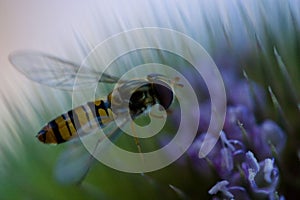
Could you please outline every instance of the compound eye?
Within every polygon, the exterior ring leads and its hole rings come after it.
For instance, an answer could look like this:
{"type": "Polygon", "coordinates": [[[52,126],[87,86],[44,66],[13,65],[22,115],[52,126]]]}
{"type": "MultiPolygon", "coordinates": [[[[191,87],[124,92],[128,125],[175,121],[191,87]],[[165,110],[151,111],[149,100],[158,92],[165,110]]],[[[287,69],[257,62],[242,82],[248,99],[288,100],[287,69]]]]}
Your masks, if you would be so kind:
{"type": "Polygon", "coordinates": [[[170,86],[163,82],[159,83],[153,83],[153,87],[155,91],[160,104],[160,105],[164,107],[164,109],[168,109],[173,101],[174,95],[173,91],[170,86]]]}
{"type": "Polygon", "coordinates": [[[132,113],[137,114],[141,112],[142,112],[143,108],[146,106],[145,103],[146,98],[145,93],[145,88],[147,88],[147,85],[143,85],[135,90],[131,95],[129,101],[129,108],[132,113]]]}
{"type": "Polygon", "coordinates": [[[134,92],[130,98],[130,102],[137,102],[141,101],[144,97],[144,93],[142,92],[134,92]]]}

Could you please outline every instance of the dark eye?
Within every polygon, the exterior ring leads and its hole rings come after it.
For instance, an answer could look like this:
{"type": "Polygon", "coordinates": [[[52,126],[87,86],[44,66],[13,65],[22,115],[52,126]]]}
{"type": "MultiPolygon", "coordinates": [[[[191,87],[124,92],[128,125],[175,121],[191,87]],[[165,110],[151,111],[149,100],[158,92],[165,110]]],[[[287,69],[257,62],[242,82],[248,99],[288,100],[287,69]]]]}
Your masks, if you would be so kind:
{"type": "Polygon", "coordinates": [[[130,98],[130,101],[133,102],[137,102],[144,98],[144,92],[139,91],[135,91],[137,92],[134,92],[130,98]]]}
{"type": "Polygon", "coordinates": [[[153,82],[153,87],[156,93],[156,95],[159,101],[160,105],[167,109],[169,108],[173,100],[174,96],[172,89],[166,84],[162,82],[160,83],[162,84],[154,83],[153,82]]]}

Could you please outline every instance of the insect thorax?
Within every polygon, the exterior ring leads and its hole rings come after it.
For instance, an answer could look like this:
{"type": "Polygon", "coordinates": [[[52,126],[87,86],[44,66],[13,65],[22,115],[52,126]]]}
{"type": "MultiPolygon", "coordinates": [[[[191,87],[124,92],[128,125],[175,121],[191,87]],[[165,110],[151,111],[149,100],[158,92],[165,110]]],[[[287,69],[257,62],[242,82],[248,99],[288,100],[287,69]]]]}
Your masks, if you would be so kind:
{"type": "Polygon", "coordinates": [[[173,100],[173,91],[170,86],[163,82],[162,81],[158,83],[157,82],[153,83],[154,82],[140,81],[139,82],[133,81],[135,82],[130,82],[131,84],[122,85],[109,94],[108,99],[111,103],[113,112],[118,115],[129,111],[131,117],[134,118],[147,110],[152,106],[156,104],[160,104],[164,109],[168,109],[171,104],[173,100]]]}

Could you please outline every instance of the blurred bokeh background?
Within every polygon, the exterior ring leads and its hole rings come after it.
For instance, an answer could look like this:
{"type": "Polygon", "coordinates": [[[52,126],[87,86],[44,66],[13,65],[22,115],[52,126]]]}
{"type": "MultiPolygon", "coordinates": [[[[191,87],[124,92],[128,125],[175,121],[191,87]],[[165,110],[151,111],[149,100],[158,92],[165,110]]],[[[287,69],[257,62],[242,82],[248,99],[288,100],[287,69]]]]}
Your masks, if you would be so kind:
{"type": "Polygon", "coordinates": [[[25,2],[0,0],[0,114],[0,150],[0,199],[139,199],[158,199],[211,198],[207,191],[219,180],[215,178],[208,182],[189,165],[183,165],[176,162],[164,169],[144,175],[119,172],[98,163],[91,169],[81,186],[63,183],[54,176],[59,156],[66,150],[66,145],[50,146],[39,143],[35,137],[38,130],[51,119],[70,109],[72,105],[70,93],[43,86],[29,80],[15,69],[9,62],[8,57],[10,53],[22,49],[37,50],[80,63],[86,54],[82,49],[90,49],[113,34],[135,28],[150,27],[170,28],[186,34],[201,44],[212,57],[221,70],[237,71],[241,79],[247,77],[261,86],[266,95],[264,107],[255,109],[256,119],[259,122],[266,118],[271,119],[277,123],[286,134],[287,141],[281,157],[276,160],[280,175],[280,182],[277,188],[278,196],[283,195],[289,200],[299,194],[300,184],[300,125],[299,121],[300,103],[300,19],[300,0],[274,1],[231,1],[140,1],[136,0],[124,1],[67,1],[45,1],[29,0],[25,2]]]}

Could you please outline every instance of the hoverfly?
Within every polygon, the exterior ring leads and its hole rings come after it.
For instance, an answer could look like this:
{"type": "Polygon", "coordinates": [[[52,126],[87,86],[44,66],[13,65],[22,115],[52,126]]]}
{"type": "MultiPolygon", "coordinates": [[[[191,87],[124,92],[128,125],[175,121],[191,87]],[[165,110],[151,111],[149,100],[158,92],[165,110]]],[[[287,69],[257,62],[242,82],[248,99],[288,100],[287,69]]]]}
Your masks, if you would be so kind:
{"type": "MultiPolygon", "coordinates": [[[[122,80],[116,89],[118,95],[112,95],[114,92],[110,92],[107,97],[88,102],[62,114],[49,122],[38,132],[37,137],[41,142],[49,144],[58,144],[66,142],[78,137],[78,133],[82,131],[87,133],[93,129],[85,129],[86,125],[104,129],[109,126],[114,119],[113,115],[121,117],[127,113],[128,109],[124,109],[124,106],[129,107],[129,115],[133,120],[144,113],[148,112],[153,105],[160,104],[166,111],[170,106],[174,99],[173,85],[180,85],[176,81],[168,79],[162,75],[156,74],[151,74],[147,77],[133,80],[122,80]],[[113,111],[112,104],[116,105],[113,111]]],[[[86,87],[91,83],[102,82],[109,84],[115,84],[120,81],[117,77],[103,73],[101,80],[97,80],[99,73],[92,70],[85,70],[84,73],[78,74],[80,65],[51,55],[33,51],[20,51],[10,55],[9,60],[14,66],[28,78],[38,83],[59,89],[72,91],[75,81],[76,76],[82,76],[86,81],[79,86],[86,87]]],[[[114,128],[111,134],[112,136],[115,132],[119,132],[119,128],[114,128]]]]}

